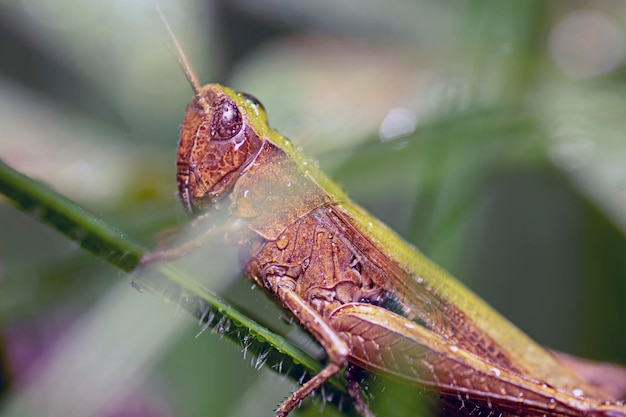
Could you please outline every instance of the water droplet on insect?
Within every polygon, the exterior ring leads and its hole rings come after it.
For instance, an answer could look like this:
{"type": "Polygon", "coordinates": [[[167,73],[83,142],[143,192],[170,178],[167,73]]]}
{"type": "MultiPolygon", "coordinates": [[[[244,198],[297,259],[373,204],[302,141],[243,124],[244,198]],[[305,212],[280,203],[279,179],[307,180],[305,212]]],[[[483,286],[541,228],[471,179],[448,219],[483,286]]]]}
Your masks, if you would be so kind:
{"type": "Polygon", "coordinates": [[[281,250],[285,249],[287,246],[289,242],[289,238],[285,235],[283,234],[282,236],[281,234],[276,242],[276,246],[281,250]]]}
{"type": "Polygon", "coordinates": [[[494,375],[498,377],[500,376],[501,372],[498,368],[492,368],[491,370],[494,375]]]}
{"type": "Polygon", "coordinates": [[[550,410],[554,410],[556,408],[557,404],[555,399],[551,397],[548,403],[548,407],[550,410]]]}
{"type": "Polygon", "coordinates": [[[247,198],[250,192],[250,190],[245,190],[243,193],[243,197],[246,198],[247,198]]]}
{"type": "Polygon", "coordinates": [[[419,277],[418,276],[417,281],[418,284],[422,284],[424,281],[425,280],[421,277],[419,277]]]}
{"type": "Polygon", "coordinates": [[[458,347],[453,345],[454,346],[450,346],[450,350],[453,352],[458,352],[459,348],[458,347]]]}
{"type": "Polygon", "coordinates": [[[288,180],[286,183],[286,187],[291,187],[292,184],[291,181],[288,180]]]}
{"type": "Polygon", "coordinates": [[[525,401],[524,394],[524,393],[520,391],[518,394],[517,398],[518,402],[523,403],[525,401]]]}
{"type": "Polygon", "coordinates": [[[239,150],[239,149],[245,142],[245,137],[240,137],[242,138],[236,138],[234,143],[235,143],[234,149],[235,151],[239,150]]]}
{"type": "Polygon", "coordinates": [[[572,389],[572,394],[577,397],[579,397],[583,396],[584,393],[582,389],[574,389],[573,391],[572,389]]]}

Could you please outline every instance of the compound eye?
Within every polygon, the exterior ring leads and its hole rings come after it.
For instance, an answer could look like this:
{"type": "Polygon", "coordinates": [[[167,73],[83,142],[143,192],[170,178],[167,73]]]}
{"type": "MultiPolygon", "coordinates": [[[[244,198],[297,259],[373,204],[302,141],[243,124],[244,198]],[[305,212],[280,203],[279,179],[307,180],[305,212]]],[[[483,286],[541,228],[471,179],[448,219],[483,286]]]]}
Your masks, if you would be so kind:
{"type": "Polygon", "coordinates": [[[211,129],[210,134],[213,139],[218,140],[227,140],[231,139],[238,134],[241,129],[243,124],[241,114],[236,104],[230,98],[224,98],[219,103],[214,110],[211,121],[211,129]]]}

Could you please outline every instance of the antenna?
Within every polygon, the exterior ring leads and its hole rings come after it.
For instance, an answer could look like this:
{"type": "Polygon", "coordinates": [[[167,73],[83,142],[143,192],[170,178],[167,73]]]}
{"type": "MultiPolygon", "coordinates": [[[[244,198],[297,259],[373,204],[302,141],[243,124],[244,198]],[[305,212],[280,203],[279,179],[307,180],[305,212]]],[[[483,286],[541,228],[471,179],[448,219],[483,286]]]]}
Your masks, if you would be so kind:
{"type": "Polygon", "coordinates": [[[156,9],[167,31],[169,36],[175,47],[175,51],[174,56],[179,66],[183,72],[193,91],[196,98],[199,102],[204,100],[201,94],[201,85],[196,74],[192,68],[184,51],[163,13],[157,0],[153,0],[156,9]]]}

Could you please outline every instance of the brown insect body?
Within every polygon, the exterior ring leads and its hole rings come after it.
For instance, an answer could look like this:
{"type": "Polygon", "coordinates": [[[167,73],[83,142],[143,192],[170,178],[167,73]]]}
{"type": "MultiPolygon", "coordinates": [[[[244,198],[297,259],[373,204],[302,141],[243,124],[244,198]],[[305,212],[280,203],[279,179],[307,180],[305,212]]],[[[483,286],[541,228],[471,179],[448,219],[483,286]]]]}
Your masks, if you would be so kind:
{"type": "MultiPolygon", "coordinates": [[[[157,3],[156,7],[178,52],[178,61],[196,96],[186,110],[178,151],[177,174],[180,196],[187,212],[208,214],[224,208],[224,197],[231,199],[226,208],[242,228],[235,242],[245,248],[247,276],[272,293],[320,343],[329,356],[329,364],[289,397],[277,410],[276,417],[284,416],[349,362],[375,372],[415,384],[438,394],[447,415],[542,416],[626,417],[626,406],[611,397],[626,395],[626,370],[611,366],[611,378],[597,372],[595,365],[569,357],[566,367],[550,353],[538,345],[472,293],[385,226],[349,200],[345,194],[283,137],[269,127],[265,110],[255,98],[212,83],[202,88],[157,3]],[[567,367],[586,369],[584,380],[567,367]]],[[[348,392],[353,396],[357,409],[366,417],[371,416],[357,383],[351,380],[348,392]]]]}
{"type": "MultiPolygon", "coordinates": [[[[535,366],[526,367],[517,359],[526,353],[532,356],[536,351],[517,347],[503,336],[490,332],[445,297],[441,288],[429,285],[430,277],[406,266],[388,254],[374,238],[368,236],[361,209],[339,193],[329,193],[321,181],[326,181],[306,160],[294,158],[287,140],[267,127],[263,107],[252,97],[213,84],[200,88],[187,110],[178,151],[178,185],[182,201],[189,212],[199,212],[217,206],[228,196],[230,215],[242,220],[248,233],[241,243],[249,255],[245,271],[248,276],[276,296],[316,338],[329,355],[330,364],[289,398],[278,410],[277,416],[286,415],[303,399],[350,362],[366,369],[416,384],[438,393],[450,407],[460,409],[459,415],[471,414],[475,408],[489,410],[490,415],[567,416],[626,416],[625,408],[615,403],[603,403],[612,399],[596,388],[563,369],[546,354],[535,366]]],[[[365,415],[370,415],[362,399],[356,395],[358,406],[365,415]]]]}

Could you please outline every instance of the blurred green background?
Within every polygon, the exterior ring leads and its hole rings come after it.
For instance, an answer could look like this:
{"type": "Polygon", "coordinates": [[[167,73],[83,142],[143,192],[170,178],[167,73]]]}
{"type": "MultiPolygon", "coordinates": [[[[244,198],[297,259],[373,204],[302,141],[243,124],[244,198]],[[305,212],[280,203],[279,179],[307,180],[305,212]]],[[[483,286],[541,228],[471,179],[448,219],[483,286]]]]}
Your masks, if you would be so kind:
{"type": "MultiPolygon", "coordinates": [[[[452,273],[541,344],[586,357],[626,364],[626,66],[626,7],[617,1],[379,1],[324,0],[297,2],[285,0],[161,1],[162,8],[203,82],[220,82],[259,97],[269,112],[271,124],[309,154],[359,202],[452,273]]],[[[15,168],[46,183],[146,246],[154,247],[159,231],[188,222],[176,197],[175,158],[178,131],[191,91],[167,48],[171,48],[151,1],[8,0],[0,3],[0,158],[15,168]]],[[[126,276],[0,199],[0,330],[3,371],[1,400],[8,415],[28,404],[51,415],[266,416],[292,390],[292,383],[264,368],[257,372],[235,347],[208,332],[196,338],[197,324],[174,307],[133,291],[126,276]]],[[[271,321],[280,318],[274,304],[242,278],[219,289],[222,296],[271,321]]],[[[386,409],[391,393],[373,393],[385,415],[394,416],[396,404],[386,409]]],[[[296,414],[319,415],[319,402],[296,414]]],[[[304,341],[306,348],[316,351],[314,343],[304,341]]]]}

